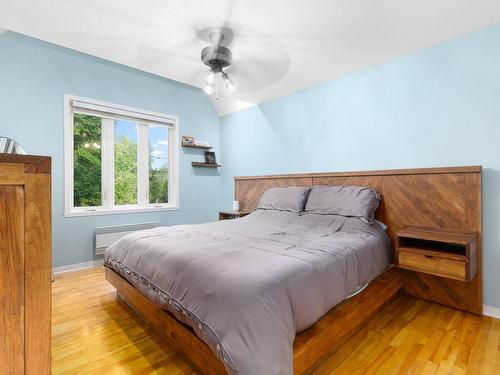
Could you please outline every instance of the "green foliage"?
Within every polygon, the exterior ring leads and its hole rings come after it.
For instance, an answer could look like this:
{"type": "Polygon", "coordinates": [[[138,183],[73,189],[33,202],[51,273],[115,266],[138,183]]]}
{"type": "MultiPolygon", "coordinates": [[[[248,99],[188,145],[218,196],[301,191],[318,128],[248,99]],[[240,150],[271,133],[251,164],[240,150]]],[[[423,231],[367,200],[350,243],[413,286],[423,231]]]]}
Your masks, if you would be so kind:
{"type": "MultiPolygon", "coordinates": [[[[102,205],[101,188],[101,118],[95,116],[74,114],[74,207],[83,207],[98,206],[102,205]]],[[[115,166],[115,205],[137,204],[137,144],[126,136],[115,140],[114,148],[115,166]]],[[[168,168],[164,166],[160,168],[154,168],[151,156],[149,162],[149,203],[168,203],[168,168]]]]}
{"type": "MultiPolygon", "coordinates": [[[[155,155],[155,150],[151,142],[151,138],[150,138],[149,159],[149,203],[168,203],[168,156],[167,158],[168,149],[159,143],[156,145],[159,155],[155,155]],[[160,166],[159,160],[163,164],[160,166]],[[155,159],[159,162],[154,163],[155,159]]],[[[150,128],[150,136],[153,134],[153,138],[164,137],[168,140],[168,130],[156,128],[150,128]]]]}
{"type": "Polygon", "coordinates": [[[74,117],[74,207],[101,206],[101,151],[100,147],[101,141],[101,118],[87,115],[75,114],[74,117]]]}
{"type": "Polygon", "coordinates": [[[115,205],[137,204],[137,144],[133,142],[130,138],[125,136],[120,139],[115,139],[114,150],[115,158],[114,162],[115,170],[115,205]]]}
{"type": "Polygon", "coordinates": [[[168,170],[165,166],[159,169],[153,169],[150,160],[149,187],[149,203],[168,203],[168,170]]]}

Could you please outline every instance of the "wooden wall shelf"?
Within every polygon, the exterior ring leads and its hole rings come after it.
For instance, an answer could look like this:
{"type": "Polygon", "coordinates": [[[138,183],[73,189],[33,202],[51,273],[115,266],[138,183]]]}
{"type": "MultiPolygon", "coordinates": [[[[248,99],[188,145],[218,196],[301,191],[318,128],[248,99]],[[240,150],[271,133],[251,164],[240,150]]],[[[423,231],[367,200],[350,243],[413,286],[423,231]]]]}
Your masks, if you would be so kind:
{"type": "Polygon", "coordinates": [[[182,147],[191,148],[202,149],[207,150],[212,149],[212,146],[195,145],[186,144],[182,144],[182,147]]]}
{"type": "Polygon", "coordinates": [[[214,164],[199,162],[192,162],[192,166],[195,167],[215,168],[221,167],[221,165],[219,164],[214,164]]]}

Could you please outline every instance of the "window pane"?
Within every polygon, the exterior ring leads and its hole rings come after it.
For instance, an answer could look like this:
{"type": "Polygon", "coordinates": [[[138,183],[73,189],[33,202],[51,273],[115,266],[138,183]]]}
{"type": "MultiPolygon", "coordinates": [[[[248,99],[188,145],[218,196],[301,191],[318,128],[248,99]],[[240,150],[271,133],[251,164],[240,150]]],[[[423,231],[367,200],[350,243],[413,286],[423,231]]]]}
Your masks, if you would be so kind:
{"type": "Polygon", "coordinates": [[[137,204],[137,124],[126,120],[115,120],[114,125],[114,151],[115,205],[137,204]]]}
{"type": "Polygon", "coordinates": [[[101,191],[101,118],[94,116],[78,114],[74,114],[74,207],[84,207],[101,206],[102,202],[101,191]]]}
{"type": "Polygon", "coordinates": [[[149,131],[149,203],[168,203],[168,138],[168,128],[159,126],[150,126],[149,131]]]}

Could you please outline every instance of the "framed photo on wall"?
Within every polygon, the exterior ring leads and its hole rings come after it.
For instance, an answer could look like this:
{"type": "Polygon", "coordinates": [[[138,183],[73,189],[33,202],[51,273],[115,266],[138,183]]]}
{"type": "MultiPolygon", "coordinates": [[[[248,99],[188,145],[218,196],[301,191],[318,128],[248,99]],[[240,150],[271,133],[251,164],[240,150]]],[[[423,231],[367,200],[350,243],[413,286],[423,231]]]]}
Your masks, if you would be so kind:
{"type": "Polygon", "coordinates": [[[186,145],[190,146],[195,145],[195,138],[191,136],[182,136],[182,145],[186,145]]]}
{"type": "Polygon", "coordinates": [[[210,164],[216,164],[216,159],[215,152],[209,151],[205,151],[204,153],[205,159],[205,163],[210,164]]]}

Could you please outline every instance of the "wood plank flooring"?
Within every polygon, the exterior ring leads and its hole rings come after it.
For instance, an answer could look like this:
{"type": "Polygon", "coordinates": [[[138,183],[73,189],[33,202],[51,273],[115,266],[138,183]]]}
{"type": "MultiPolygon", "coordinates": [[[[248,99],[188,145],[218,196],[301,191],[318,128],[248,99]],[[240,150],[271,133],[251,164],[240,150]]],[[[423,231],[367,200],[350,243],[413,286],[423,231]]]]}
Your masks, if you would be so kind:
{"type": "MultiPolygon", "coordinates": [[[[313,375],[340,374],[453,374],[481,375],[500,374],[500,319],[482,318],[406,296],[402,296],[392,302],[355,336],[327,359],[313,375]]],[[[161,340],[121,301],[116,299],[115,290],[104,279],[103,266],[92,269],[58,275],[53,285],[53,345],[52,349],[53,363],[52,374],[153,374],[186,375],[195,373],[183,359],[165,346],[161,340]]]]}

